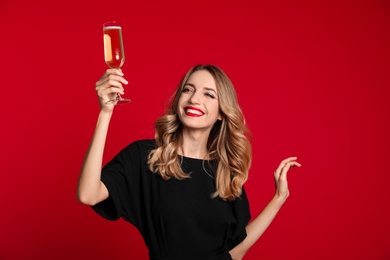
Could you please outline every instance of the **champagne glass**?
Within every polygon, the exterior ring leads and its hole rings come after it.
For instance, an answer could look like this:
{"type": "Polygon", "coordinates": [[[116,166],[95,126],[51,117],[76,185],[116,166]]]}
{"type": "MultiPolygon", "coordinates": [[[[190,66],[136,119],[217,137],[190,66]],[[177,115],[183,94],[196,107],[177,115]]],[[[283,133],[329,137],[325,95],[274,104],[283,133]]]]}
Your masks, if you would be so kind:
{"type": "MultiPolygon", "coordinates": [[[[119,22],[114,21],[108,22],[103,24],[104,46],[104,55],[105,61],[108,67],[117,69],[121,68],[124,63],[125,59],[122,36],[122,28],[119,22]]],[[[116,98],[107,102],[113,101],[117,104],[123,104],[131,102],[131,100],[127,98],[124,98],[117,94],[116,98]]]]}

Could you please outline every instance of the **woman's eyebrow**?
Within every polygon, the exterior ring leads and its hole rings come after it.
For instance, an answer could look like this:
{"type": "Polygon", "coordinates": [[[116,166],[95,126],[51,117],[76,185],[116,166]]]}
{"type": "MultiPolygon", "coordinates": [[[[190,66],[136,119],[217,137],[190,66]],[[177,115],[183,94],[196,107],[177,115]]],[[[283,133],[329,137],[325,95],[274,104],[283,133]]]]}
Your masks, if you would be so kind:
{"type": "MultiPolygon", "coordinates": [[[[209,91],[213,91],[213,92],[217,93],[215,89],[207,87],[204,88],[204,89],[209,91]]],[[[195,85],[196,84],[190,83],[187,82],[185,85],[186,87],[186,85],[190,86],[194,88],[196,88],[195,85]]]]}
{"type": "Polygon", "coordinates": [[[216,93],[217,93],[215,89],[211,88],[205,87],[206,90],[215,92],[216,93]]]}

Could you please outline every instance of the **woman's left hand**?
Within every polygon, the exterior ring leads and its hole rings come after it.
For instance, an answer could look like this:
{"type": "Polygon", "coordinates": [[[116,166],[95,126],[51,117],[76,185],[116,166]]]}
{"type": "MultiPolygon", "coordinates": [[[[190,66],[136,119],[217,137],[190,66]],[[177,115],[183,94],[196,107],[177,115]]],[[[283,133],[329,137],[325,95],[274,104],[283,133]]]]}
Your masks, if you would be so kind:
{"type": "Polygon", "coordinates": [[[276,192],[275,196],[283,202],[288,198],[289,194],[288,183],[287,178],[287,174],[290,168],[296,167],[300,167],[302,165],[296,161],[298,157],[289,157],[281,162],[279,166],[274,173],[275,184],[276,188],[276,192]]]}

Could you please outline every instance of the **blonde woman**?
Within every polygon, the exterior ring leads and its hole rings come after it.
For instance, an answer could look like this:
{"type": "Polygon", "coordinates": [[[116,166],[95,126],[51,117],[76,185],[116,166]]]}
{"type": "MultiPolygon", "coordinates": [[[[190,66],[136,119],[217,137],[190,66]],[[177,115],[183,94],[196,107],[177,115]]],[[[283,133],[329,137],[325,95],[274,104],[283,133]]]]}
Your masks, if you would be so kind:
{"type": "Polygon", "coordinates": [[[300,166],[295,157],[284,159],[275,172],[276,193],[274,197],[260,214],[250,221],[249,203],[243,186],[247,179],[252,159],[250,133],[246,126],[232,83],[222,70],[212,65],[199,65],[190,69],[179,85],[165,114],[156,120],[155,127],[155,138],[135,141],[122,150],[102,169],[102,159],[108,127],[115,105],[114,98],[118,93],[123,95],[123,87],[127,82],[121,70],[108,69],[95,86],[101,107],[96,128],[81,171],[77,195],[81,203],[92,206],[95,211],[105,218],[112,220],[122,218],[135,226],[143,236],[151,260],[170,260],[174,259],[209,260],[242,259],[250,247],[254,244],[267,228],[289,195],[287,180],[287,172],[291,167],[300,166]]]}

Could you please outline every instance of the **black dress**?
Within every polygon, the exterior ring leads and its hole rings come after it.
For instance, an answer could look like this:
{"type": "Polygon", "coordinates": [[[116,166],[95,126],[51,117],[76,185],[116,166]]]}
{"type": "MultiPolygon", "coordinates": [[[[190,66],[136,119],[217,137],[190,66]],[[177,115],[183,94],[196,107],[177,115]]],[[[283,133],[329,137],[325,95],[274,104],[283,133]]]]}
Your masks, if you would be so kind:
{"type": "Polygon", "coordinates": [[[215,192],[215,181],[207,173],[214,174],[210,161],[185,157],[181,157],[183,171],[190,174],[190,178],[183,180],[172,179],[165,181],[158,175],[148,170],[147,157],[149,153],[156,145],[154,140],[141,140],[133,143],[126,147],[109,162],[102,170],[102,180],[109,192],[109,198],[93,207],[96,212],[105,218],[111,220],[116,220],[121,217],[135,226],[142,235],[149,250],[150,259],[166,260],[181,259],[201,260],[216,259],[220,260],[231,259],[228,251],[245,239],[246,235],[245,228],[250,218],[249,205],[244,190],[241,197],[231,202],[225,201],[219,198],[211,198],[211,194],[215,192]]]}

